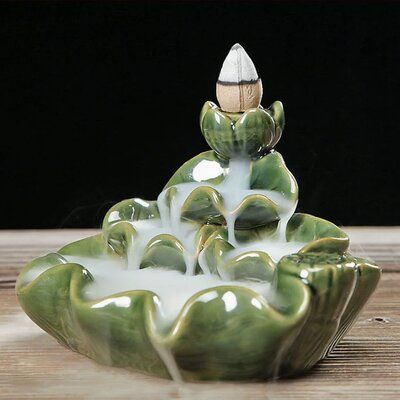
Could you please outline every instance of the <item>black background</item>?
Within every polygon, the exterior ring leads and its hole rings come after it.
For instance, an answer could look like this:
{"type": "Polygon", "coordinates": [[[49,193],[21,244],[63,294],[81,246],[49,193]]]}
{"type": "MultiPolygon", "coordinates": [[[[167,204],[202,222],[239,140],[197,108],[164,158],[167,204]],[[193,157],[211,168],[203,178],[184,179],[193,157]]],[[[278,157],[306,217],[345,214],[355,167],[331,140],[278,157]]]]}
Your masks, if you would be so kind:
{"type": "Polygon", "coordinates": [[[204,100],[215,100],[215,84],[222,62],[232,44],[240,42],[253,59],[264,84],[264,106],[280,99],[284,103],[287,123],[283,137],[277,148],[296,177],[300,187],[299,209],[345,225],[400,225],[398,141],[400,130],[400,37],[400,3],[311,3],[291,2],[259,3],[182,2],[174,3],[90,3],[16,4],[0,4],[0,95],[2,99],[0,133],[1,211],[0,228],[98,227],[108,207],[117,201],[131,197],[155,198],[172,173],[186,160],[208,148],[199,130],[198,116],[204,100]]]}

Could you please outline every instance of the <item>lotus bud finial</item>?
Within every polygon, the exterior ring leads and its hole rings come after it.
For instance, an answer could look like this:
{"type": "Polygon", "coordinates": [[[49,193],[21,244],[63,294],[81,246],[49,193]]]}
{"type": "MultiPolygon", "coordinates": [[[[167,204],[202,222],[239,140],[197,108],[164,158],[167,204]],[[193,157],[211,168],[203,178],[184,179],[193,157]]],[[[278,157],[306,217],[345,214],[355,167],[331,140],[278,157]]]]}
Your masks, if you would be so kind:
{"type": "Polygon", "coordinates": [[[250,108],[255,108],[259,106],[261,101],[263,91],[261,79],[259,78],[253,62],[241,45],[237,43],[230,50],[223,63],[217,83],[216,93],[219,104],[223,111],[230,112],[242,112],[250,108]]]}

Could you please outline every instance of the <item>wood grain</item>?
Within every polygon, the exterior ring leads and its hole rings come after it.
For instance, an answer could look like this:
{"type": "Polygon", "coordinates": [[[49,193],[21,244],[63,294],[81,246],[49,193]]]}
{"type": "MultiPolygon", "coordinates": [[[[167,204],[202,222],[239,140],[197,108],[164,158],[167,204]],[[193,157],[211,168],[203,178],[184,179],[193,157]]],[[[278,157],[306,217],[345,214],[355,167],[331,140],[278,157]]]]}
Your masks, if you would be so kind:
{"type": "Polygon", "coordinates": [[[329,356],[309,372],[298,378],[262,383],[206,383],[178,385],[171,381],[146,376],[139,373],[101,366],[82,356],[66,349],[30,321],[18,306],[14,291],[15,278],[24,264],[34,257],[55,250],[68,242],[96,233],[91,230],[45,231],[0,231],[0,399],[86,399],[90,398],[109,399],[233,399],[238,400],[285,399],[400,399],[400,228],[388,228],[346,228],[352,239],[352,250],[359,255],[371,257],[381,265],[384,271],[379,287],[349,333],[329,356]]]}

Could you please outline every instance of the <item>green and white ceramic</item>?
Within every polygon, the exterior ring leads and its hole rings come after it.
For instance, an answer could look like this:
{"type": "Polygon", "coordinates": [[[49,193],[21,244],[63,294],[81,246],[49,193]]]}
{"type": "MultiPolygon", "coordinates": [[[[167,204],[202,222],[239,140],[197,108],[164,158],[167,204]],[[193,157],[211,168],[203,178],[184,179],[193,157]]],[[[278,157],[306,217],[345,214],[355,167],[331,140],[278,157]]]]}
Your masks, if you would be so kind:
{"type": "Polygon", "coordinates": [[[104,364],[138,370],[162,377],[186,380],[256,380],[292,375],[309,369],[328,354],[347,332],[380,280],[380,269],[370,261],[348,254],[349,239],[342,230],[330,222],[307,214],[295,213],[299,187],[280,154],[273,149],[281,137],[285,122],[282,103],[276,102],[268,108],[257,107],[241,113],[225,112],[212,102],[206,102],[200,114],[200,129],[212,150],[200,154],[183,164],[167,183],[156,202],[136,198],[122,201],[110,209],[104,219],[102,233],[67,245],[58,251],[36,259],[25,266],[18,279],[16,290],[22,308],[34,322],[65,346],[104,364]]]}

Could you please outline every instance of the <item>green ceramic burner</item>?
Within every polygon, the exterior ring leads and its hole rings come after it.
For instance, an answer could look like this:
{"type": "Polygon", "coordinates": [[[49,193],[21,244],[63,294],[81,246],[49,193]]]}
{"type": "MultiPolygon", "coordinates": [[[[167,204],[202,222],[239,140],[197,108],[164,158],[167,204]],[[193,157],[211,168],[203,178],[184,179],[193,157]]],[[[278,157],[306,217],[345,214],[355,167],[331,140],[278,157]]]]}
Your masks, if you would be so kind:
{"type": "Polygon", "coordinates": [[[379,281],[380,269],[370,261],[352,256],[348,253],[349,239],[342,230],[330,222],[307,214],[295,213],[299,187],[280,154],[273,149],[281,137],[285,123],[282,103],[276,102],[266,109],[260,106],[262,86],[252,62],[242,47],[235,44],[226,58],[217,85],[217,96],[221,107],[206,101],[200,116],[200,129],[212,150],[200,154],[182,165],[167,183],[156,202],[136,198],[122,201],[110,209],[104,219],[102,233],[67,245],[57,252],[35,259],[25,267],[18,278],[16,290],[21,306],[33,321],[67,347],[104,364],[134,369],[160,376],[181,380],[235,380],[262,379],[292,375],[307,370],[328,354],[347,332],[379,281]]]}

